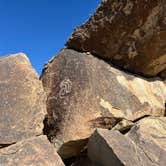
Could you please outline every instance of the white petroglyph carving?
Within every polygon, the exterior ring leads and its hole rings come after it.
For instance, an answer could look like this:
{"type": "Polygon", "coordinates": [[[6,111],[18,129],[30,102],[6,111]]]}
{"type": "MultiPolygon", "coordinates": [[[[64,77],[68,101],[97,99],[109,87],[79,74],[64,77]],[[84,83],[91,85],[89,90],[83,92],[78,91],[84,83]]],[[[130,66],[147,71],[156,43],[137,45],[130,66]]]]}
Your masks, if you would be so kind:
{"type": "Polygon", "coordinates": [[[72,83],[69,79],[65,79],[60,83],[60,87],[59,96],[60,98],[64,98],[65,95],[70,93],[72,88],[72,83]]]}

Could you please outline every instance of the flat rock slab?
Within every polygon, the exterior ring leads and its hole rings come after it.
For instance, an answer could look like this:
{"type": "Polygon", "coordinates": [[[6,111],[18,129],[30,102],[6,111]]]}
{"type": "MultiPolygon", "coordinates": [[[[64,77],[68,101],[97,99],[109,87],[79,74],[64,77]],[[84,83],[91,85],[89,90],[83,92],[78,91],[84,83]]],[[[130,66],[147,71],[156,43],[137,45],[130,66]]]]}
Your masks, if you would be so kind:
{"type": "Polygon", "coordinates": [[[19,54],[14,54],[4,57],[0,57],[0,112],[0,146],[5,146],[16,142],[29,137],[41,134],[42,133],[44,116],[46,113],[46,106],[45,102],[46,98],[42,85],[38,78],[38,76],[35,71],[32,67],[28,59],[25,54],[21,53],[19,54]]]}
{"type": "Polygon", "coordinates": [[[164,116],[165,110],[165,94],[166,88],[164,83],[158,79],[154,80],[146,80],[124,72],[113,67],[103,61],[96,58],[91,55],[84,53],[80,53],[76,51],[68,49],[64,49],[45,66],[41,79],[47,94],[47,107],[48,115],[45,124],[45,131],[50,139],[55,145],[59,153],[64,159],[78,154],[87,141],[86,139],[93,133],[96,128],[111,128],[119,121],[119,117],[131,120],[134,120],[146,115],[164,116]]]}
{"type": "MultiPolygon", "coordinates": [[[[90,139],[88,145],[88,155],[91,160],[94,164],[98,165],[107,166],[113,165],[114,166],[141,166],[139,165],[146,166],[165,166],[166,162],[165,155],[166,155],[166,151],[162,147],[155,149],[156,147],[156,143],[154,142],[150,144],[144,144],[144,150],[142,147],[138,146],[137,142],[133,141],[130,137],[122,135],[120,132],[116,131],[110,131],[102,129],[97,129],[90,139]],[[151,154],[146,152],[151,151],[151,154]]],[[[140,140],[143,143],[149,140],[140,140]]],[[[163,138],[164,141],[166,141],[166,138],[163,138]]],[[[139,141],[139,137],[138,140],[139,141]]]]}
{"type": "MultiPolygon", "coordinates": [[[[166,14],[166,0],[126,0],[103,0],[96,11],[84,25],[77,27],[75,31],[70,38],[67,43],[68,48],[70,48],[81,51],[86,52],[90,52],[95,55],[108,61],[110,61],[119,66],[132,72],[140,74],[147,76],[155,76],[166,69],[166,20],[165,22],[166,14]]],[[[161,75],[166,78],[164,74],[161,75]]]]}
{"type": "Polygon", "coordinates": [[[47,136],[37,136],[39,137],[34,137],[17,143],[6,148],[0,149],[0,165],[3,166],[64,166],[64,165],[61,159],[56,152],[54,147],[50,144],[46,137],[47,136]]]}

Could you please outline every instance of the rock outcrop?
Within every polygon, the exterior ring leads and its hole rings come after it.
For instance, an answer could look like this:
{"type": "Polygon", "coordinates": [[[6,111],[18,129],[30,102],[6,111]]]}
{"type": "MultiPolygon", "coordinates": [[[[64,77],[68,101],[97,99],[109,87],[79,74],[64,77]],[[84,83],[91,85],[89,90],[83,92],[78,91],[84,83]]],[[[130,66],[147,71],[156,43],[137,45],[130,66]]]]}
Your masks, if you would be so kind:
{"type": "Polygon", "coordinates": [[[46,113],[46,95],[43,89],[42,83],[39,79],[37,74],[31,65],[28,59],[25,54],[21,53],[17,54],[13,54],[8,56],[0,57],[0,95],[1,99],[0,104],[0,166],[29,166],[27,165],[35,166],[39,165],[42,166],[64,166],[63,162],[57,153],[54,147],[51,145],[46,136],[42,135],[44,126],[43,123],[46,113]]]}
{"type": "Polygon", "coordinates": [[[47,136],[40,136],[36,137],[33,137],[24,141],[21,141],[15,144],[5,148],[1,149],[0,150],[0,165],[3,166],[64,166],[64,165],[61,159],[58,155],[53,146],[51,145],[46,137],[47,136]]]}
{"type": "Polygon", "coordinates": [[[17,54],[13,54],[9,56],[0,57],[0,95],[1,99],[0,104],[0,147],[4,147],[30,137],[42,134],[43,126],[43,120],[46,113],[46,97],[41,83],[38,78],[38,76],[32,67],[27,57],[22,53],[17,54]]]}
{"type": "Polygon", "coordinates": [[[85,24],[77,28],[70,38],[67,43],[68,48],[70,48],[81,51],[86,52],[90,52],[95,55],[108,61],[110,61],[124,69],[147,76],[155,76],[166,69],[166,1],[164,0],[121,0],[103,0],[97,10],[90,18],[85,24]]]}
{"type": "Polygon", "coordinates": [[[110,131],[102,129],[97,129],[90,139],[88,145],[88,155],[91,160],[94,164],[98,165],[107,166],[113,165],[122,166],[138,166],[142,165],[151,166],[165,166],[166,162],[166,143],[165,145],[166,139],[166,117],[160,118],[146,118],[142,120],[135,126],[131,130],[127,135],[123,135],[117,131],[110,131]]]}
{"type": "Polygon", "coordinates": [[[46,65],[41,78],[48,97],[47,102],[47,107],[48,115],[45,121],[45,131],[49,138],[54,144],[62,158],[68,158],[78,154],[86,143],[88,138],[97,127],[110,129],[117,123],[124,118],[133,121],[138,119],[147,115],[160,116],[164,116],[165,110],[165,102],[166,88],[164,83],[158,79],[154,80],[148,79],[147,80],[121,71],[98,59],[89,54],[83,53],[68,49],[64,49],[46,65]]]}
{"type": "Polygon", "coordinates": [[[63,49],[45,65],[40,80],[25,54],[21,53],[0,57],[0,166],[30,166],[111,166],[166,166],[166,86],[166,0],[118,0],[103,0],[97,10],[85,24],[75,30],[67,43],[67,48],[63,49]],[[157,76],[152,78],[147,77],[157,76]]]}
{"type": "Polygon", "coordinates": [[[139,166],[142,164],[149,166],[150,166],[151,162],[146,158],[145,154],[141,153],[141,151],[135,147],[135,146],[132,141],[117,131],[111,131],[100,129],[98,129],[92,136],[89,141],[88,146],[88,155],[91,160],[97,165],[108,166],[112,165],[121,166],[139,166]]]}
{"type": "Polygon", "coordinates": [[[153,164],[159,166],[165,166],[166,162],[166,157],[165,159],[166,153],[166,117],[157,117],[159,118],[153,117],[149,117],[151,118],[145,118],[140,121],[127,133],[127,137],[129,137],[142,151],[153,164]]]}

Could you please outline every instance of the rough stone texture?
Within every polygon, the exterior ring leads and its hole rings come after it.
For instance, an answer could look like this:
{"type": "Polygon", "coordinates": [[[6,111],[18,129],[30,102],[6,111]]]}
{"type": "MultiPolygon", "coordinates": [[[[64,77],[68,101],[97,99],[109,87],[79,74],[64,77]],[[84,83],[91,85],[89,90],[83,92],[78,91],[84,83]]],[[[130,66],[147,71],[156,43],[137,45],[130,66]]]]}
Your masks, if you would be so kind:
{"type": "Polygon", "coordinates": [[[133,127],[129,133],[126,135],[133,140],[136,144],[151,161],[153,163],[157,166],[165,166],[166,164],[166,117],[162,117],[156,118],[153,117],[149,118],[145,118],[140,121],[137,125],[133,127]]]}
{"type": "Polygon", "coordinates": [[[143,161],[144,161],[144,165],[151,166],[146,157],[144,154],[141,154],[141,151],[137,149],[136,148],[136,147],[132,141],[117,131],[111,131],[100,129],[98,129],[92,136],[89,141],[88,146],[88,155],[91,160],[97,165],[108,166],[113,165],[120,166],[140,166],[142,162],[143,161]]]}
{"type": "Polygon", "coordinates": [[[71,166],[97,166],[95,164],[91,162],[91,160],[87,157],[81,157],[83,158],[79,158],[78,160],[71,164],[71,166]]]}
{"type": "Polygon", "coordinates": [[[142,74],[148,76],[154,76],[166,69],[166,0],[117,0],[103,0],[103,1],[96,11],[85,24],[77,28],[68,41],[67,46],[76,50],[90,52],[95,55],[110,61],[117,65],[126,69],[132,72],[142,74]]]}
{"type": "Polygon", "coordinates": [[[0,57],[0,98],[1,96],[0,103],[0,147],[6,146],[8,145],[29,137],[41,134],[42,133],[44,116],[46,113],[46,106],[45,102],[46,98],[41,82],[40,82],[36,73],[32,67],[27,57],[22,53],[17,54],[13,54],[9,56],[0,57]]]}
{"type": "Polygon", "coordinates": [[[111,128],[122,118],[112,118],[115,117],[123,117],[127,119],[134,120],[147,114],[159,116],[164,115],[165,107],[165,85],[159,80],[145,80],[126,73],[114,68],[103,61],[96,58],[91,55],[88,55],[84,53],[79,53],[75,51],[67,49],[64,49],[46,65],[41,78],[43,82],[43,84],[48,96],[47,103],[47,107],[48,115],[45,121],[45,131],[51,141],[54,142],[59,153],[63,158],[67,158],[76,155],[81,149],[87,141],[86,139],[94,132],[95,128],[111,128]]]}
{"type": "Polygon", "coordinates": [[[121,132],[124,132],[128,130],[133,126],[134,126],[134,123],[131,121],[124,119],[123,120],[116,124],[112,129],[113,130],[117,130],[121,132]]]}
{"type": "MultiPolygon", "coordinates": [[[[166,155],[166,151],[161,147],[156,149],[156,145],[155,142],[150,144],[144,144],[144,149],[141,148],[143,147],[137,146],[137,142],[134,141],[128,137],[121,134],[117,131],[111,131],[102,129],[98,129],[92,136],[89,141],[88,146],[88,155],[91,160],[97,165],[108,166],[112,165],[121,166],[151,166],[165,166],[166,162],[165,155],[166,155]],[[149,151],[151,152],[151,154],[146,152],[149,151]]],[[[144,140],[142,140],[142,144],[145,141],[149,142],[148,138],[144,140]]],[[[166,141],[165,135],[161,140],[166,141]]],[[[141,141],[139,139],[139,137],[137,141],[141,141]]],[[[161,131],[156,130],[159,132],[161,131]]],[[[136,129],[135,132],[137,132],[136,129]]],[[[157,133],[156,136],[158,136],[157,133]]]]}
{"type": "Polygon", "coordinates": [[[22,141],[19,142],[6,148],[0,149],[0,165],[3,166],[64,166],[64,165],[61,159],[58,155],[54,148],[49,142],[46,137],[47,136],[38,136],[40,137],[36,137],[22,141]]]}

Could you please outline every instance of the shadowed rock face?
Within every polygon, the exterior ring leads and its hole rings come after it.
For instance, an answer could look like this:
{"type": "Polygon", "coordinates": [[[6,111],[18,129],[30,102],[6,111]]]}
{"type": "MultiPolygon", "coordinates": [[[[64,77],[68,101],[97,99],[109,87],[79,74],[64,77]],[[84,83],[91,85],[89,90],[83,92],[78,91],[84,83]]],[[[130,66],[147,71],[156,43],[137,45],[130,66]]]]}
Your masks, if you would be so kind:
{"type": "Polygon", "coordinates": [[[152,117],[148,118],[145,118],[141,120],[133,127],[129,133],[127,133],[127,137],[128,137],[133,140],[136,144],[147,156],[155,165],[164,166],[166,163],[166,157],[165,159],[166,153],[166,117],[159,117],[157,118],[152,117]]]}
{"type": "Polygon", "coordinates": [[[24,54],[20,53],[21,54],[14,54],[9,56],[1,57],[0,60],[0,119],[0,146],[6,146],[8,145],[32,136],[38,135],[42,133],[44,116],[46,112],[45,99],[45,94],[42,87],[42,83],[40,82],[36,73],[30,64],[29,60],[24,54]]]}
{"type": "Polygon", "coordinates": [[[127,135],[123,135],[117,131],[110,131],[101,129],[97,129],[94,133],[89,140],[88,147],[88,155],[91,160],[95,164],[105,166],[115,165],[118,166],[134,166],[132,165],[138,166],[142,165],[149,166],[165,166],[166,160],[165,155],[166,157],[166,117],[159,117],[157,118],[151,117],[149,118],[145,118],[139,121],[131,130],[127,135]]]}
{"type": "Polygon", "coordinates": [[[132,134],[138,136],[137,139],[135,136],[135,139],[131,139],[131,135],[125,136],[120,133],[117,131],[110,131],[101,129],[97,129],[90,139],[88,145],[88,155],[90,159],[93,163],[97,165],[108,166],[112,165],[121,166],[134,166],[132,165],[138,166],[142,165],[153,166],[164,166],[166,162],[165,156],[166,154],[165,147],[163,147],[163,145],[165,146],[166,137],[163,135],[166,131],[163,127],[165,126],[165,122],[164,117],[162,120],[164,121],[159,123],[160,119],[156,119],[150,121],[145,124],[149,126],[148,128],[149,130],[154,132],[153,142],[151,139],[152,136],[146,138],[142,137],[144,135],[147,135],[147,130],[142,131],[144,130],[138,128],[138,126],[133,128],[132,134]],[[156,120],[160,126],[153,128],[153,125],[156,120]],[[140,138],[139,134],[143,135],[140,138]],[[160,133],[162,135],[157,135],[160,133]]]}
{"type": "Polygon", "coordinates": [[[48,97],[47,98],[47,108],[48,114],[45,123],[45,131],[49,138],[55,145],[58,151],[63,158],[67,158],[76,155],[81,149],[87,141],[86,139],[90,136],[97,127],[102,128],[107,128],[111,129],[122,117],[133,121],[134,120],[143,116],[148,115],[160,116],[164,115],[165,108],[164,104],[165,100],[165,85],[159,80],[146,80],[126,73],[114,68],[103,61],[96,58],[91,55],[89,55],[68,49],[64,49],[53,59],[46,65],[41,78],[48,97]],[[120,119],[116,117],[121,117],[120,119]]]}
{"type": "Polygon", "coordinates": [[[22,166],[64,166],[64,165],[61,159],[58,155],[54,148],[49,142],[46,137],[47,136],[41,136],[37,137],[34,137],[23,141],[16,143],[18,144],[12,145],[6,148],[0,149],[0,165],[3,166],[14,166],[12,165],[22,166]]]}
{"type": "Polygon", "coordinates": [[[92,136],[89,141],[88,146],[88,155],[90,159],[93,163],[97,165],[108,166],[112,165],[119,166],[131,166],[135,165],[136,166],[140,166],[140,164],[144,163],[144,165],[155,166],[146,158],[145,154],[141,153],[141,150],[136,148],[135,144],[129,139],[117,131],[111,131],[100,129],[98,129],[92,136]]]}
{"type": "Polygon", "coordinates": [[[142,74],[148,76],[155,76],[166,69],[166,0],[118,0],[103,0],[103,1],[96,11],[85,24],[77,28],[68,41],[67,44],[68,47],[81,51],[87,51],[97,56],[105,59],[112,62],[117,65],[132,72],[142,74]]]}

